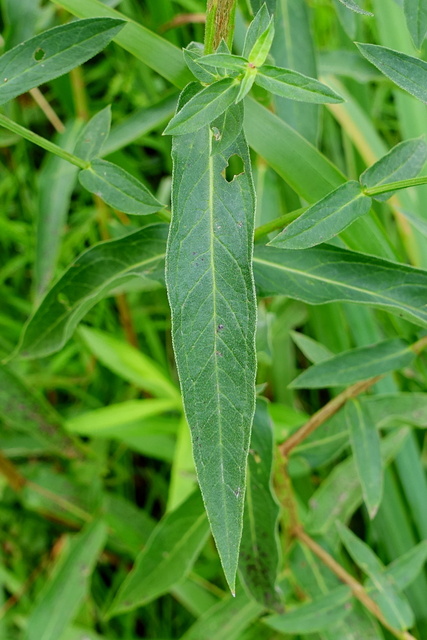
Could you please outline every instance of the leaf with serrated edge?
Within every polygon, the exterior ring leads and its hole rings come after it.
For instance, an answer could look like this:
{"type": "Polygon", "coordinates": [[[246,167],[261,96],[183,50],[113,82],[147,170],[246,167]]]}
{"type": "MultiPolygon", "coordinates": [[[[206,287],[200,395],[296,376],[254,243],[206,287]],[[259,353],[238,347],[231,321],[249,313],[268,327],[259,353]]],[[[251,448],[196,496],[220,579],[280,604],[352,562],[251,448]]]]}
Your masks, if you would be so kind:
{"type": "Polygon", "coordinates": [[[200,494],[198,490],[175,510],[166,515],[155,528],[146,546],[136,559],[134,566],[120,587],[107,613],[109,617],[143,606],[168,591],[188,574],[207,539],[209,532],[209,527],[200,494]]]}
{"type": "Polygon", "coordinates": [[[91,119],[86,125],[80,134],[73,153],[84,160],[90,161],[100,155],[104,144],[108,137],[111,125],[111,105],[109,105],[96,114],[91,119]]]}
{"type": "Polygon", "coordinates": [[[392,339],[375,344],[346,351],[332,357],[310,367],[297,377],[289,386],[293,388],[324,388],[343,385],[347,385],[409,366],[416,356],[407,343],[399,339],[392,339]]]}
{"type": "MultiPolygon", "coordinates": [[[[365,170],[360,176],[360,181],[363,186],[369,188],[415,177],[419,174],[425,163],[427,158],[427,146],[423,137],[411,140],[403,141],[394,147],[374,164],[365,170]]],[[[385,201],[396,192],[390,191],[390,192],[373,196],[374,200],[385,201]]]]}
{"type": "Polygon", "coordinates": [[[166,260],[166,280],[172,315],[172,336],[187,418],[192,434],[193,448],[198,477],[214,536],[229,585],[233,592],[242,528],[247,457],[255,400],[255,299],[251,266],[254,211],[254,194],[248,150],[242,133],[226,151],[212,155],[213,136],[209,127],[203,127],[196,136],[175,137],[173,144],[172,218],[166,260]],[[228,183],[222,174],[231,156],[237,154],[242,159],[245,171],[228,183]]]}
{"type": "Polygon", "coordinates": [[[258,398],[254,420],[248,463],[243,532],[240,553],[239,570],[241,577],[252,596],[267,609],[274,609],[280,612],[283,608],[279,592],[275,589],[279,559],[277,528],[279,512],[279,506],[272,492],[271,479],[273,464],[273,434],[266,401],[258,398]]]}
{"type": "Polygon", "coordinates": [[[397,85],[401,88],[425,103],[427,103],[427,62],[415,57],[407,55],[401,52],[381,46],[364,43],[356,43],[357,47],[363,55],[385,75],[397,85]]]}
{"type": "Polygon", "coordinates": [[[65,25],[55,27],[36,36],[12,49],[0,57],[0,104],[5,103],[31,89],[66,73],[72,69],[82,64],[98,53],[117,35],[124,25],[124,21],[110,18],[95,18],[75,21],[65,25]]]}
{"type": "Polygon", "coordinates": [[[117,165],[101,159],[94,159],[88,169],[82,170],[79,174],[79,180],[82,186],[99,197],[112,207],[129,214],[138,215],[148,215],[157,212],[164,207],[139,180],[117,165]]]}
{"type": "Polygon", "coordinates": [[[420,50],[426,36],[427,30],[427,5],[425,0],[404,0],[403,3],[404,11],[406,20],[410,34],[416,48],[420,50]]]}
{"type": "Polygon", "coordinates": [[[326,241],[333,237],[345,229],[358,218],[364,215],[369,211],[371,204],[371,198],[363,194],[361,185],[355,181],[350,181],[342,185],[309,208],[298,218],[287,227],[271,241],[268,245],[290,249],[303,249],[311,247],[326,241]]]}
{"type": "Polygon", "coordinates": [[[301,300],[310,304],[321,304],[326,302],[339,301],[371,305],[402,316],[423,327],[427,327],[427,311],[425,302],[427,295],[427,272],[401,264],[331,246],[314,247],[310,249],[297,251],[264,246],[255,248],[254,269],[256,282],[261,295],[282,295],[301,300]]]}
{"type": "Polygon", "coordinates": [[[96,245],[79,256],[47,294],[34,314],[25,326],[18,349],[20,356],[29,358],[42,357],[60,349],[71,336],[79,322],[92,307],[116,287],[133,277],[137,276],[162,280],[167,227],[164,223],[148,226],[124,237],[96,245]]]}
{"type": "Polygon", "coordinates": [[[357,472],[362,488],[363,497],[371,519],[376,515],[383,494],[383,476],[379,434],[368,413],[357,399],[351,399],[346,406],[346,419],[349,430],[352,449],[357,472]]]}
{"type": "Polygon", "coordinates": [[[268,65],[264,65],[259,69],[255,79],[255,83],[274,94],[286,98],[298,101],[314,103],[341,103],[343,100],[338,94],[328,87],[315,79],[304,75],[299,72],[268,65]]]}

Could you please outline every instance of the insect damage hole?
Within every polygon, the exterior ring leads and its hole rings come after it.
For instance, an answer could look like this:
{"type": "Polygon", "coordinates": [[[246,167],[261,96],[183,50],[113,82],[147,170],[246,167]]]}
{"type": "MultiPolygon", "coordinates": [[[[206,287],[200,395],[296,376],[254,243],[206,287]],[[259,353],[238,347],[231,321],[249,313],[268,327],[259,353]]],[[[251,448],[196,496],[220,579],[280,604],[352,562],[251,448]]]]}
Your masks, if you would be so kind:
{"type": "Polygon", "coordinates": [[[243,160],[238,154],[234,154],[229,157],[227,166],[225,168],[221,173],[227,182],[231,182],[238,176],[244,174],[245,169],[243,160]]]}
{"type": "Polygon", "coordinates": [[[42,48],[38,48],[34,53],[34,59],[37,61],[42,61],[45,56],[45,52],[42,48]]]}

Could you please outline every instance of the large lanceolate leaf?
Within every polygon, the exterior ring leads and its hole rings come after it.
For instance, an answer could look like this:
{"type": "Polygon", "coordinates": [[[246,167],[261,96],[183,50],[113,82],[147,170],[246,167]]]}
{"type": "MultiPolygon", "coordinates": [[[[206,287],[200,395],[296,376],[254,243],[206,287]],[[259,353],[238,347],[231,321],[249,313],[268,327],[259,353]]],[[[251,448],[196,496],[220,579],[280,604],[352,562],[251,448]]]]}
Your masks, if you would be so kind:
{"type": "Polygon", "coordinates": [[[341,97],[328,87],[315,79],[304,75],[298,72],[269,65],[264,65],[258,72],[255,79],[255,83],[278,96],[298,101],[313,103],[338,103],[343,101],[341,97]]]}
{"type": "Polygon", "coordinates": [[[212,130],[206,125],[197,135],[177,136],[173,143],[173,163],[172,220],[168,244],[166,264],[166,279],[172,314],[172,331],[176,359],[187,418],[192,434],[194,455],[198,477],[213,532],[227,579],[233,592],[241,537],[246,475],[246,465],[255,400],[255,298],[251,264],[254,209],[254,195],[248,150],[242,133],[224,152],[214,154],[212,130]],[[241,156],[245,171],[228,183],[223,173],[232,155],[241,156]]]}
{"type": "Polygon", "coordinates": [[[78,21],[51,29],[19,45],[5,54],[0,59],[0,105],[32,88],[64,74],[88,60],[102,50],[118,33],[125,24],[122,20],[107,18],[96,18],[78,21]]]}
{"type": "Polygon", "coordinates": [[[357,45],[361,53],[385,75],[396,84],[403,89],[416,97],[423,102],[427,103],[427,62],[409,55],[382,46],[363,43],[357,45]]]}
{"type": "Polygon", "coordinates": [[[239,571],[248,589],[256,601],[260,603],[268,609],[282,610],[281,600],[275,585],[277,575],[279,559],[277,532],[277,526],[279,511],[279,506],[272,493],[271,480],[273,464],[273,433],[266,402],[258,398],[254,420],[248,464],[248,472],[244,518],[244,524],[240,554],[239,571]]]}
{"type": "Polygon", "coordinates": [[[94,304],[105,296],[114,288],[122,284],[131,278],[137,276],[162,280],[167,225],[157,224],[145,227],[125,237],[96,245],[79,256],[56,284],[48,293],[28,323],[21,338],[20,350],[21,356],[30,358],[45,356],[61,348],[70,337],[79,322],[94,304]]]}
{"type": "Polygon", "coordinates": [[[425,302],[427,295],[427,272],[404,265],[365,255],[332,246],[324,246],[303,250],[287,250],[264,246],[255,249],[254,270],[257,286],[263,295],[284,295],[301,300],[310,304],[320,304],[333,301],[344,301],[375,306],[407,318],[422,326],[427,328],[427,310],[425,302]]]}
{"type": "Polygon", "coordinates": [[[364,195],[360,184],[355,181],[349,181],[339,187],[308,209],[269,243],[274,246],[290,249],[304,249],[321,243],[330,239],[345,229],[355,220],[369,211],[371,204],[371,198],[364,195]]]}
{"type": "Polygon", "coordinates": [[[427,5],[425,0],[404,0],[403,5],[407,23],[412,39],[416,47],[420,49],[426,36],[427,30],[427,5]]]}

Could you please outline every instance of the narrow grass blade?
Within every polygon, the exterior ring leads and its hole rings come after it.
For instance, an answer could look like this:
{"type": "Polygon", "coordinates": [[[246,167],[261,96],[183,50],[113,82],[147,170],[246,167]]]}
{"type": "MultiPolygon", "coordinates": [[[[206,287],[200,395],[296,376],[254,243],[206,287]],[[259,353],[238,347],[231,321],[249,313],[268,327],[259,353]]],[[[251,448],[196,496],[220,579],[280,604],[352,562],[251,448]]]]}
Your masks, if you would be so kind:
{"type": "Polygon", "coordinates": [[[369,211],[372,199],[364,195],[360,184],[355,181],[349,181],[339,187],[307,210],[272,240],[268,245],[290,249],[304,249],[325,242],[342,231],[358,218],[364,215],[369,211]]]}
{"type": "Polygon", "coordinates": [[[106,537],[106,526],[101,522],[95,522],[85,529],[83,533],[75,537],[59,559],[57,569],[40,594],[40,598],[29,617],[26,640],[58,640],[68,625],[72,621],[84,599],[86,593],[89,587],[89,581],[99,555],[105,543],[106,537]]]}
{"type": "Polygon", "coordinates": [[[424,0],[404,0],[403,4],[405,16],[410,34],[414,44],[417,49],[421,49],[423,43],[427,32],[427,6],[424,0]]]}
{"type": "Polygon", "coordinates": [[[397,85],[401,88],[425,103],[427,103],[427,62],[409,55],[382,46],[363,43],[358,43],[357,45],[361,53],[385,75],[397,85]]]}
{"type": "Polygon", "coordinates": [[[68,24],[56,27],[34,37],[4,54],[0,59],[0,104],[7,102],[30,89],[64,74],[87,61],[98,53],[117,35],[124,25],[124,21],[108,18],[97,18],[72,22],[68,24]]]}
{"type": "Polygon", "coordinates": [[[343,385],[349,385],[353,383],[409,366],[416,356],[408,344],[399,339],[392,339],[365,347],[361,347],[339,354],[309,368],[296,378],[291,384],[291,388],[324,388],[343,385]]]}
{"type": "Polygon", "coordinates": [[[163,518],[153,532],[146,546],[137,558],[134,566],[120,588],[107,612],[108,617],[112,617],[124,612],[138,608],[157,598],[168,591],[188,574],[207,539],[209,532],[209,527],[200,493],[197,491],[175,510],[163,518]]]}
{"type": "Polygon", "coordinates": [[[106,141],[109,135],[111,124],[111,106],[109,105],[93,116],[90,121],[86,124],[77,141],[74,151],[75,155],[85,160],[90,161],[99,156],[106,141]]]}
{"type": "Polygon", "coordinates": [[[356,398],[348,402],[346,406],[346,419],[349,430],[352,450],[357,472],[362,488],[363,498],[371,519],[375,516],[382,498],[383,490],[383,476],[379,434],[368,413],[356,398]]]}
{"type": "Polygon", "coordinates": [[[427,327],[427,311],[425,305],[427,293],[427,272],[400,264],[330,246],[325,246],[299,251],[278,249],[271,247],[260,247],[255,249],[254,267],[256,283],[262,295],[283,295],[298,299],[311,304],[321,304],[326,302],[341,301],[371,305],[408,318],[420,326],[427,327]]]}
{"type": "Polygon", "coordinates": [[[354,0],[339,0],[343,5],[352,11],[353,11],[360,14],[369,16],[373,16],[374,14],[361,8],[354,0]]]}
{"type": "Polygon", "coordinates": [[[82,170],[79,174],[79,180],[83,187],[101,198],[112,207],[126,213],[136,215],[148,215],[157,212],[164,207],[141,182],[122,168],[112,163],[99,159],[94,159],[88,169],[82,170]]]}
{"type": "Polygon", "coordinates": [[[258,399],[254,419],[248,463],[246,496],[245,501],[244,521],[239,564],[240,575],[254,599],[268,609],[282,610],[282,605],[279,593],[275,585],[277,577],[279,558],[277,531],[279,507],[272,491],[271,479],[273,463],[273,434],[266,401],[258,399]]]}
{"type": "Polygon", "coordinates": [[[286,98],[293,100],[318,104],[325,103],[339,103],[343,101],[342,98],[331,89],[322,83],[298,72],[269,65],[264,65],[259,69],[255,79],[255,83],[274,94],[286,98]]]}
{"type": "Polygon", "coordinates": [[[59,350],[71,336],[79,322],[92,307],[115,287],[127,281],[133,276],[147,277],[159,280],[163,279],[163,268],[167,230],[167,225],[159,224],[146,227],[124,237],[96,245],[85,252],[73,263],[56,284],[48,293],[25,327],[19,347],[21,357],[31,358],[44,356],[59,350]]]}
{"type": "Polygon", "coordinates": [[[255,396],[255,301],[251,268],[254,209],[254,195],[248,150],[242,133],[226,151],[212,155],[212,134],[209,127],[205,127],[196,135],[175,137],[173,144],[173,163],[172,220],[167,250],[166,279],[172,315],[172,332],[177,365],[188,423],[192,432],[193,449],[198,477],[212,529],[229,585],[233,591],[242,527],[247,460],[255,396]],[[240,156],[245,171],[228,183],[222,174],[232,155],[240,156]]]}

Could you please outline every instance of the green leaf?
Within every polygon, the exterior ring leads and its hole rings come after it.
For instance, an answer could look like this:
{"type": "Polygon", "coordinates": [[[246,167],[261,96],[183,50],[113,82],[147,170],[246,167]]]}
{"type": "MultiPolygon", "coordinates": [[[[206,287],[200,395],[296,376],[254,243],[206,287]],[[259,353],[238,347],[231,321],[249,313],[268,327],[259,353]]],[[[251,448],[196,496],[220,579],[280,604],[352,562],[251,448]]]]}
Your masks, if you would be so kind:
{"type": "Polygon", "coordinates": [[[362,488],[363,497],[371,519],[375,517],[382,498],[383,490],[383,476],[379,434],[368,413],[358,399],[351,399],[346,406],[346,419],[349,430],[352,449],[356,469],[362,488]]]}
{"type": "Polygon", "coordinates": [[[108,618],[122,613],[143,606],[168,591],[188,574],[207,539],[209,532],[209,527],[199,490],[197,491],[175,510],[164,517],[159,523],[153,532],[146,546],[136,559],[134,566],[120,587],[107,613],[108,618]]]}
{"type": "Polygon", "coordinates": [[[394,50],[382,46],[363,43],[356,43],[361,53],[385,75],[397,85],[426,104],[427,102],[427,62],[394,50]]]}
{"type": "Polygon", "coordinates": [[[313,363],[318,364],[333,357],[334,353],[327,347],[321,343],[297,331],[291,331],[290,335],[293,341],[308,360],[313,363]]]}
{"type": "Polygon", "coordinates": [[[274,37],[274,26],[273,17],[272,17],[265,31],[258,37],[249,53],[248,58],[249,63],[257,67],[259,67],[263,65],[269,53],[274,37]]]}
{"type": "Polygon", "coordinates": [[[289,634],[302,634],[315,632],[325,630],[334,624],[346,617],[350,612],[352,608],[352,593],[349,587],[345,586],[340,586],[323,596],[319,596],[311,602],[302,605],[292,610],[288,609],[285,614],[269,616],[263,619],[266,625],[282,633],[289,634]]]}
{"type": "Polygon", "coordinates": [[[363,542],[346,527],[340,522],[336,523],[341,540],[350,555],[356,563],[371,579],[377,591],[372,596],[379,606],[385,618],[390,625],[396,628],[403,630],[407,629],[413,626],[414,622],[414,617],[408,603],[404,597],[397,592],[391,580],[385,573],[384,567],[381,562],[367,544],[363,542]]]}
{"type": "Polygon", "coordinates": [[[410,365],[415,356],[409,345],[399,339],[391,339],[376,344],[350,350],[332,357],[307,369],[292,382],[289,386],[293,388],[324,388],[336,386],[347,385],[379,375],[385,374],[410,365]]]}
{"type": "Polygon", "coordinates": [[[180,408],[180,395],[178,390],[158,364],[152,360],[141,351],[129,344],[97,329],[86,327],[81,327],[79,333],[94,356],[105,366],[129,382],[157,397],[172,399],[177,407],[180,408]]]}
{"type": "Polygon", "coordinates": [[[374,14],[361,8],[354,0],[339,0],[341,3],[349,9],[355,12],[360,14],[369,16],[373,16],[374,14]]]}
{"type": "Polygon", "coordinates": [[[201,57],[198,62],[201,66],[216,67],[241,71],[245,70],[249,62],[244,57],[231,54],[223,53],[215,53],[205,56],[201,57]]]}
{"type": "Polygon", "coordinates": [[[343,100],[336,92],[317,80],[304,75],[299,72],[268,65],[264,65],[259,69],[255,79],[256,84],[276,95],[286,98],[303,102],[318,103],[341,103],[343,100]]]}
{"type": "Polygon", "coordinates": [[[47,581],[34,608],[31,613],[28,622],[26,640],[58,640],[66,628],[76,615],[89,587],[89,581],[99,555],[105,543],[106,537],[106,526],[100,522],[95,522],[87,527],[82,533],[74,537],[71,543],[62,553],[53,576],[47,581]]]}
{"type": "MultiPolygon", "coordinates": [[[[73,191],[77,180],[78,167],[52,154],[47,154],[39,178],[39,196],[38,200],[36,257],[34,269],[36,295],[38,299],[45,293],[54,275],[59,251],[73,191]]],[[[66,150],[72,152],[76,139],[82,127],[82,122],[77,120],[67,125],[65,132],[59,135],[57,143],[66,150]]]]}
{"type": "Polygon", "coordinates": [[[90,161],[99,156],[109,135],[111,124],[111,106],[110,104],[92,117],[81,132],[76,144],[74,151],[75,155],[85,160],[90,161]]]}
{"type": "Polygon", "coordinates": [[[48,293],[26,325],[18,348],[22,357],[42,357],[60,349],[72,335],[79,322],[91,308],[114,288],[134,277],[162,279],[167,225],[158,224],[145,227],[128,236],[96,245],[80,255],[48,293]]]}
{"type": "Polygon", "coordinates": [[[427,293],[427,272],[400,264],[330,246],[324,246],[301,251],[277,249],[270,247],[255,247],[254,268],[256,283],[262,295],[267,296],[280,294],[312,304],[321,304],[326,302],[339,301],[371,305],[405,317],[422,326],[427,328],[427,310],[425,304],[427,293]]]}
{"type": "Polygon", "coordinates": [[[239,103],[231,106],[216,120],[212,124],[211,128],[214,135],[213,146],[213,153],[223,153],[234,142],[242,130],[243,122],[243,104],[239,103]]]}
{"type": "Polygon", "coordinates": [[[406,20],[409,31],[414,44],[417,49],[421,49],[423,43],[427,32],[427,5],[424,0],[403,0],[403,6],[406,20]]]}
{"type": "Polygon", "coordinates": [[[79,180],[83,187],[98,196],[112,207],[128,214],[141,215],[146,215],[154,213],[160,210],[164,207],[141,182],[122,168],[116,165],[101,159],[94,159],[88,169],[82,170],[79,174],[79,180]]]}
{"type": "Polygon", "coordinates": [[[202,44],[195,42],[191,42],[183,51],[185,61],[188,67],[196,79],[205,84],[210,84],[218,79],[217,73],[216,69],[205,68],[201,63],[204,51],[204,47],[202,44]]]}
{"type": "Polygon", "coordinates": [[[342,185],[309,208],[298,218],[287,227],[271,241],[268,245],[290,249],[304,249],[324,242],[335,236],[346,228],[358,218],[364,215],[369,211],[371,204],[371,198],[364,195],[360,184],[355,181],[349,181],[342,185]]]}
{"type": "MultiPolygon", "coordinates": [[[[361,174],[360,181],[363,186],[369,188],[393,182],[409,179],[417,176],[425,164],[427,157],[427,146],[423,137],[418,139],[409,140],[402,142],[394,147],[384,156],[361,174]]],[[[396,193],[392,191],[388,193],[372,196],[375,200],[382,201],[386,200],[396,193]]]]}
{"type": "Polygon", "coordinates": [[[385,573],[397,587],[400,590],[406,589],[416,578],[423,569],[423,565],[427,562],[427,541],[425,539],[385,568],[385,573]]]}
{"type": "Polygon", "coordinates": [[[60,454],[70,457],[81,457],[81,452],[77,447],[75,441],[66,432],[61,423],[60,418],[43,397],[37,397],[7,366],[0,363],[0,417],[2,422],[12,429],[27,433],[46,446],[49,451],[53,450],[56,454],[60,454]]]}
{"type": "Polygon", "coordinates": [[[235,100],[239,91],[239,86],[233,78],[223,78],[205,88],[192,97],[177,113],[165,129],[164,134],[177,135],[189,134],[194,132],[209,124],[223,113],[235,100]]]}
{"type": "Polygon", "coordinates": [[[265,3],[264,2],[257,12],[253,20],[250,24],[246,33],[243,50],[243,57],[247,59],[254,46],[257,41],[268,28],[270,23],[270,15],[265,3]]]}
{"type": "Polygon", "coordinates": [[[240,82],[239,88],[239,92],[236,98],[236,103],[238,103],[248,94],[252,87],[255,81],[257,74],[257,70],[254,68],[249,68],[244,75],[240,82]]]}
{"type": "Polygon", "coordinates": [[[172,331],[175,354],[187,418],[192,432],[193,449],[198,477],[212,529],[228,582],[233,591],[242,527],[247,457],[255,396],[255,300],[251,268],[254,208],[254,195],[248,150],[242,133],[225,152],[212,155],[212,132],[205,126],[196,136],[175,137],[173,144],[173,177],[172,196],[173,208],[166,264],[166,279],[172,314],[172,331]],[[238,155],[243,162],[244,171],[229,183],[222,174],[232,155],[238,155]]]}
{"type": "Polygon", "coordinates": [[[31,89],[64,74],[85,62],[105,48],[110,41],[117,35],[124,25],[124,21],[108,18],[96,18],[72,22],[62,26],[55,27],[17,46],[0,57],[0,105],[31,89]]]}
{"type": "Polygon", "coordinates": [[[248,463],[243,530],[240,553],[239,570],[244,583],[254,599],[268,609],[282,610],[281,598],[275,586],[278,571],[279,555],[277,532],[279,507],[273,493],[271,481],[273,465],[273,436],[272,427],[268,413],[267,403],[263,399],[258,399],[254,419],[248,463]]]}

